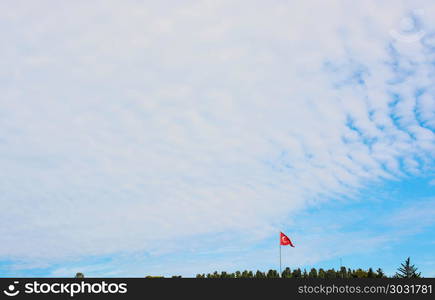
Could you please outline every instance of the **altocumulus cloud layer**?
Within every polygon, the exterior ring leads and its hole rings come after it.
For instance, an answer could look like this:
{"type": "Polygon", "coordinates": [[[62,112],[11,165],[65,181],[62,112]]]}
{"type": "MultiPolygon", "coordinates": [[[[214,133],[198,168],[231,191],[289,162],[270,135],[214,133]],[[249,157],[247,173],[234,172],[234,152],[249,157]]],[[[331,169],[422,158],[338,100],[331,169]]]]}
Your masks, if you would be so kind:
{"type": "Polygon", "coordinates": [[[435,42],[435,6],[432,2],[374,1],[215,1],[121,1],[74,1],[70,3],[51,1],[1,3],[0,110],[0,257],[18,259],[60,259],[125,252],[156,252],[163,243],[166,250],[193,247],[196,240],[207,237],[209,249],[218,249],[226,241],[245,233],[239,243],[254,243],[276,231],[276,224],[288,222],[287,215],[318,203],[355,194],[368,185],[432,172],[434,166],[435,94],[434,84],[435,42]]]}

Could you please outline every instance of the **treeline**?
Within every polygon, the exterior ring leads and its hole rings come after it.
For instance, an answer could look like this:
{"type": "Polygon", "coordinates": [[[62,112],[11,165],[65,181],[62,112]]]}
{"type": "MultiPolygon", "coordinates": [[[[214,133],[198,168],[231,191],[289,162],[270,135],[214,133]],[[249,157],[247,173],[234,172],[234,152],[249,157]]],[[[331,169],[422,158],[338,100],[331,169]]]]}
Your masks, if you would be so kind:
{"type": "MultiPolygon", "coordinates": [[[[336,270],[334,268],[325,270],[323,268],[317,269],[312,267],[308,272],[305,268],[303,271],[299,268],[292,270],[288,267],[280,274],[278,271],[272,269],[266,272],[258,270],[255,272],[246,270],[244,271],[237,271],[233,273],[222,272],[220,273],[216,271],[214,273],[202,274],[197,274],[195,278],[323,278],[327,279],[340,278],[389,278],[380,267],[375,271],[371,268],[364,270],[360,268],[356,269],[352,269],[342,266],[340,269],[336,270]]],[[[411,264],[409,256],[397,270],[397,272],[391,278],[417,278],[421,277],[421,273],[417,272],[417,267],[411,264]]]]}
{"type": "Polygon", "coordinates": [[[246,270],[244,271],[237,271],[233,273],[222,272],[220,273],[216,271],[214,273],[202,274],[197,274],[195,278],[281,278],[324,278],[328,279],[333,278],[385,278],[387,277],[384,272],[380,268],[375,271],[371,268],[367,270],[359,269],[353,270],[342,266],[339,270],[335,270],[334,268],[326,270],[322,268],[319,269],[313,268],[308,271],[305,268],[303,271],[299,268],[292,270],[287,267],[280,275],[278,271],[272,269],[266,272],[258,270],[254,272],[246,270]]]}
{"type": "MultiPolygon", "coordinates": [[[[303,271],[299,268],[291,270],[288,266],[281,274],[277,271],[272,269],[266,272],[258,270],[255,272],[246,270],[244,271],[237,271],[233,273],[221,272],[217,272],[205,274],[197,274],[195,278],[323,278],[327,279],[338,278],[389,278],[380,267],[375,271],[371,268],[364,270],[360,268],[354,269],[346,268],[344,266],[336,270],[334,268],[325,270],[323,268],[317,269],[312,267],[308,272],[305,268],[303,271]]],[[[421,277],[421,273],[417,272],[418,268],[411,264],[409,256],[397,270],[396,274],[390,277],[395,278],[417,278],[421,277]]],[[[84,278],[84,274],[80,272],[76,274],[75,278],[84,278]]],[[[165,278],[162,276],[146,276],[146,278],[165,278]]],[[[181,278],[181,276],[172,276],[172,278],[181,278]]]]}

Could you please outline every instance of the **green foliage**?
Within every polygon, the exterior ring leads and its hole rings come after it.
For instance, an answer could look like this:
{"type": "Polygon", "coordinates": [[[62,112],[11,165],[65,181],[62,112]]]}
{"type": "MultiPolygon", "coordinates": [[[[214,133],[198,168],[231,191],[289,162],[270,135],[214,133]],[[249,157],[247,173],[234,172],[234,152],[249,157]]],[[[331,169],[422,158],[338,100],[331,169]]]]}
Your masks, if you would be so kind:
{"type": "Polygon", "coordinates": [[[293,270],[292,275],[293,278],[302,278],[302,273],[300,268],[293,270]]]}
{"type": "MultiPolygon", "coordinates": [[[[211,274],[200,274],[196,275],[196,278],[281,278],[322,278],[326,279],[337,278],[388,278],[381,268],[379,268],[375,271],[371,268],[364,270],[360,268],[353,270],[343,266],[338,270],[333,269],[335,268],[324,270],[323,268],[317,269],[312,267],[308,273],[305,268],[302,273],[300,267],[292,270],[287,266],[280,275],[278,271],[271,269],[265,272],[258,270],[254,273],[251,271],[246,270],[242,271],[237,271],[234,273],[220,272],[222,273],[215,272],[211,274]]],[[[412,278],[421,277],[421,273],[417,273],[417,269],[413,264],[412,266],[409,257],[401,266],[394,277],[399,278],[412,278]]]]}
{"type": "Polygon", "coordinates": [[[337,277],[338,278],[349,278],[348,272],[346,268],[347,267],[343,267],[343,265],[338,272],[337,277]]]}
{"type": "Polygon", "coordinates": [[[314,268],[312,268],[309,273],[308,276],[310,278],[316,278],[318,277],[318,273],[316,269],[314,268]]]}
{"type": "Polygon", "coordinates": [[[76,272],[75,278],[84,278],[85,277],[83,273],[79,272],[77,274],[76,272]]]}
{"type": "Polygon", "coordinates": [[[395,275],[396,278],[417,278],[421,277],[421,273],[417,273],[418,268],[413,265],[411,265],[410,258],[409,256],[405,261],[405,262],[400,265],[402,266],[397,269],[398,271],[395,275]]]}
{"type": "Polygon", "coordinates": [[[337,277],[337,273],[334,269],[330,269],[326,271],[326,278],[329,279],[335,278],[337,277]]]}
{"type": "Polygon", "coordinates": [[[326,278],[326,274],[323,268],[320,268],[318,273],[318,277],[321,278],[326,278]]]}
{"type": "Polygon", "coordinates": [[[255,275],[255,278],[267,278],[265,273],[258,270],[257,271],[255,275]]]}
{"type": "Polygon", "coordinates": [[[386,276],[381,268],[378,268],[376,272],[376,278],[385,278],[386,276]]]}
{"type": "Polygon", "coordinates": [[[360,269],[358,269],[352,273],[352,277],[357,278],[367,278],[367,276],[368,272],[363,270],[359,268],[360,269]]]}
{"type": "Polygon", "coordinates": [[[292,273],[290,268],[288,267],[286,267],[284,271],[283,271],[281,275],[283,275],[280,277],[285,278],[290,278],[292,277],[292,273]]]}
{"type": "Polygon", "coordinates": [[[267,276],[265,277],[270,278],[278,278],[280,277],[278,272],[275,270],[271,270],[273,269],[269,270],[267,273],[267,276]]]}

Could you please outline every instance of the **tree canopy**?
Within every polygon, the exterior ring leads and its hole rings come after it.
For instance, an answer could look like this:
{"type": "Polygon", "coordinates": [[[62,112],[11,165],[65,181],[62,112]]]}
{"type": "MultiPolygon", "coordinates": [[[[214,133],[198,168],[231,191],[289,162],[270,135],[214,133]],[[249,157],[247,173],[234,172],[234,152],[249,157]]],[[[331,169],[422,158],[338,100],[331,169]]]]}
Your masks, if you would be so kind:
{"type": "Polygon", "coordinates": [[[405,262],[401,264],[401,267],[397,268],[398,272],[396,272],[395,277],[398,278],[420,278],[422,274],[417,272],[418,268],[411,264],[410,259],[410,257],[408,257],[405,261],[405,262]]]}

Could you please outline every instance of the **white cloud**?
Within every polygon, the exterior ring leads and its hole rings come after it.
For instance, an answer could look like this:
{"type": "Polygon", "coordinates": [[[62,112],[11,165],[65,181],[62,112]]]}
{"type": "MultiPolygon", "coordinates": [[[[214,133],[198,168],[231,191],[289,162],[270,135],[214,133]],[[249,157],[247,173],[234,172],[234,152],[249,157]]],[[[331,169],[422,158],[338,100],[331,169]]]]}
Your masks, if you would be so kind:
{"type": "MultiPolygon", "coordinates": [[[[23,5],[18,3],[1,8],[2,32],[0,67],[0,131],[0,188],[2,209],[0,213],[0,257],[51,258],[61,259],[86,255],[100,255],[128,251],[158,251],[160,245],[174,239],[182,239],[186,248],[196,236],[225,232],[236,234],[242,231],[252,233],[251,242],[263,238],[290,213],[322,199],[353,193],[370,182],[424,172],[425,168],[432,166],[431,155],[435,149],[433,131],[433,52],[421,42],[409,43],[393,40],[389,33],[411,7],[404,2],[389,1],[382,6],[373,1],[350,5],[345,2],[268,3],[260,1],[197,1],[175,5],[171,2],[75,2],[61,5],[49,1],[23,5]],[[420,97],[415,96],[416,88],[426,90],[420,97]],[[393,105],[393,94],[401,99],[393,105]]],[[[422,2],[427,31],[434,28],[429,19],[435,7],[422,2]]]]}

